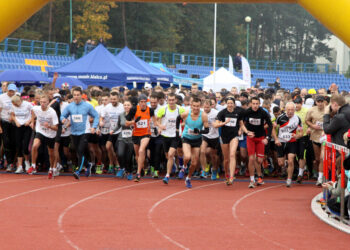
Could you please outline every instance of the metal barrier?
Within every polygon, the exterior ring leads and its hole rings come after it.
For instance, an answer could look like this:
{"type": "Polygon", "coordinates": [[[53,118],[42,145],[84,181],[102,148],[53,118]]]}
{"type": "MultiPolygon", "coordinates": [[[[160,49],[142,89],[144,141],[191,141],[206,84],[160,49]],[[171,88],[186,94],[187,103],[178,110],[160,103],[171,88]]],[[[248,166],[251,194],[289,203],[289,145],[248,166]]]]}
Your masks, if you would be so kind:
{"type": "MultiPolygon", "coordinates": [[[[324,156],[323,163],[324,181],[326,182],[330,181],[329,171],[331,171],[331,179],[332,183],[337,181],[336,175],[337,177],[336,170],[336,154],[337,150],[340,154],[341,160],[341,170],[340,168],[341,176],[341,181],[340,186],[341,184],[340,207],[340,219],[343,223],[344,222],[344,218],[345,198],[345,190],[346,186],[345,179],[345,172],[344,168],[343,163],[345,159],[345,154],[350,154],[350,150],[348,148],[332,143],[328,142],[324,142],[324,156]]],[[[328,189],[324,187],[323,191],[326,202],[328,201],[328,189]]]]}

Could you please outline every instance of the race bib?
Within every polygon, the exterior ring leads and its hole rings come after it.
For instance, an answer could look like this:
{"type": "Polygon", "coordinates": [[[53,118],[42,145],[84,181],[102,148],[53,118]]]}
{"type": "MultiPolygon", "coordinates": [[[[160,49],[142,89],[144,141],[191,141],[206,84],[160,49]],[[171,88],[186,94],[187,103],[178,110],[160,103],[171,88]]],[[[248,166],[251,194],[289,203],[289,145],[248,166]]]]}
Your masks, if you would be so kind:
{"type": "Polygon", "coordinates": [[[242,140],[243,142],[244,138],[243,132],[241,135],[237,137],[241,142],[242,140]]]}
{"type": "Polygon", "coordinates": [[[130,130],[123,130],[122,133],[122,138],[130,138],[132,135],[132,131],[130,130]]]}
{"type": "Polygon", "coordinates": [[[172,129],[176,127],[176,119],[169,118],[167,121],[167,127],[168,129],[172,129]]]}
{"type": "Polygon", "coordinates": [[[317,121],[316,120],[316,125],[317,125],[321,128],[323,129],[323,122],[317,121]]]}
{"type": "Polygon", "coordinates": [[[109,132],[109,128],[105,127],[101,128],[101,133],[104,134],[108,134],[109,132]]]}
{"type": "Polygon", "coordinates": [[[229,121],[225,126],[234,127],[236,127],[237,123],[237,118],[226,118],[226,121],[230,120],[229,121]]]}
{"type": "Polygon", "coordinates": [[[290,141],[292,137],[292,135],[290,134],[284,134],[280,135],[280,138],[286,141],[290,141]]]}
{"type": "Polygon", "coordinates": [[[146,119],[142,120],[141,120],[136,123],[136,127],[139,128],[147,128],[148,127],[148,123],[146,119]]]}
{"type": "Polygon", "coordinates": [[[249,123],[253,125],[257,126],[261,125],[261,119],[251,118],[249,118],[249,123]]]}
{"type": "Polygon", "coordinates": [[[195,133],[194,132],[192,129],[188,129],[187,132],[189,135],[199,135],[195,133]]]}
{"type": "Polygon", "coordinates": [[[77,115],[72,115],[72,121],[76,123],[80,123],[83,122],[83,118],[81,114],[77,115]]]}

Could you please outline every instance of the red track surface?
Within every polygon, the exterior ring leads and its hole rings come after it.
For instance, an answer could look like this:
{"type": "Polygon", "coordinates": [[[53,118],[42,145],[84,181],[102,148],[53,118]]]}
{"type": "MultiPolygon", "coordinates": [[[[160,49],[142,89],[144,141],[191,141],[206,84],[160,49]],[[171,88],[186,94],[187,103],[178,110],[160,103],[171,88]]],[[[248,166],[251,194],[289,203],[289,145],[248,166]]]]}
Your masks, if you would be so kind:
{"type": "Polygon", "coordinates": [[[160,181],[146,180],[136,183],[110,178],[82,178],[79,182],[70,177],[61,176],[53,180],[48,180],[46,176],[32,176],[5,174],[0,174],[0,209],[1,249],[165,249],[314,249],[327,249],[326,244],[334,249],[349,249],[349,236],[325,224],[313,215],[310,208],[311,199],[321,191],[312,185],[294,185],[289,189],[280,184],[267,184],[252,190],[247,188],[248,182],[235,182],[233,187],[226,187],[222,182],[200,181],[193,181],[194,189],[186,189],[183,181],[171,180],[167,187],[160,181]]]}

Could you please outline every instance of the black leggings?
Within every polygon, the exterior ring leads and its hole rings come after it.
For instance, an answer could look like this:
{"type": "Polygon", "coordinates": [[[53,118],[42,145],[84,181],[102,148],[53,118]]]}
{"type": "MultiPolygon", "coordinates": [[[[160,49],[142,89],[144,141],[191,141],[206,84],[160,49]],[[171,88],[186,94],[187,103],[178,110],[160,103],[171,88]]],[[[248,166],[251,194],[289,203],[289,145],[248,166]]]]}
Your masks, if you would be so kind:
{"type": "Polygon", "coordinates": [[[79,167],[78,171],[80,172],[82,169],[84,164],[84,160],[87,160],[86,156],[87,157],[88,155],[86,154],[87,150],[87,149],[89,134],[83,134],[78,136],[76,135],[72,135],[72,139],[75,149],[77,153],[78,161],[78,167],[79,167]]]}
{"type": "Polygon", "coordinates": [[[32,133],[32,131],[31,127],[22,125],[21,127],[15,127],[15,141],[17,157],[23,157],[23,155],[29,155],[29,145],[32,133]]]}
{"type": "Polygon", "coordinates": [[[6,157],[8,164],[13,164],[16,150],[15,139],[15,126],[12,124],[8,122],[2,121],[1,124],[2,124],[3,136],[4,153],[6,157]]]}
{"type": "Polygon", "coordinates": [[[162,154],[163,141],[161,136],[157,136],[159,137],[151,137],[148,148],[150,149],[150,165],[154,167],[154,170],[160,171],[160,165],[162,154]]]}
{"type": "Polygon", "coordinates": [[[131,173],[133,169],[133,165],[132,158],[134,151],[133,145],[132,141],[118,140],[117,143],[117,147],[118,161],[122,169],[124,167],[126,172],[131,173]]]}

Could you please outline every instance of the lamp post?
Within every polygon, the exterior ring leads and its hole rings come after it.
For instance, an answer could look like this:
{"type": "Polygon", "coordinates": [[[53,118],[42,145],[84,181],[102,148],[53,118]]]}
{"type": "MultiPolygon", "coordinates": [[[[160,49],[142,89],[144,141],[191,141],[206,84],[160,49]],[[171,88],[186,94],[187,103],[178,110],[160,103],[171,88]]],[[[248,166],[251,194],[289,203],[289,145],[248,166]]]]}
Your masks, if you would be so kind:
{"type": "Polygon", "coordinates": [[[70,42],[71,44],[73,39],[72,30],[72,0],[70,0],[70,42]]]}
{"type": "Polygon", "coordinates": [[[249,58],[249,25],[251,21],[251,17],[250,16],[246,16],[245,19],[246,24],[247,22],[247,37],[246,52],[246,57],[248,61],[249,58]]]}

